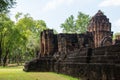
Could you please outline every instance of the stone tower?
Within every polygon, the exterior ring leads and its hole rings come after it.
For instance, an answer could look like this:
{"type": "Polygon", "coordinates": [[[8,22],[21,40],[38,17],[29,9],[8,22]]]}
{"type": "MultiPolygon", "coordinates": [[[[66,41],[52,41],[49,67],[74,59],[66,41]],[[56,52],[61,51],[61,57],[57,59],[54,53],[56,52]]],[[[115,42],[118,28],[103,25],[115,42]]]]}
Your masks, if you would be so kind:
{"type": "Polygon", "coordinates": [[[88,32],[92,32],[92,33],[94,37],[94,47],[97,48],[95,47],[107,46],[112,45],[112,38],[113,32],[111,32],[111,23],[110,23],[108,18],[104,15],[102,11],[99,10],[95,15],[95,17],[94,15],[90,21],[89,25],[88,26],[88,32]]]}

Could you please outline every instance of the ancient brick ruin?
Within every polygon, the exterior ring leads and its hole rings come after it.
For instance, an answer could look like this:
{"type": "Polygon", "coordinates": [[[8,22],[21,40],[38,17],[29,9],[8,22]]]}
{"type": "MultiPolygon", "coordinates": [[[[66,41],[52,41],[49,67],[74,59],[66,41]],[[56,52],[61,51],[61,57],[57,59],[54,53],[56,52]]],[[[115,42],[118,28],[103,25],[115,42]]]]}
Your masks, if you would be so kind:
{"type": "Polygon", "coordinates": [[[39,58],[38,58],[26,63],[24,69],[26,71],[48,71],[65,74],[70,75],[74,77],[79,77],[83,80],[119,80],[120,78],[120,37],[118,34],[116,37],[115,41],[112,40],[113,33],[111,30],[111,23],[110,23],[108,18],[99,10],[91,19],[87,29],[87,32],[82,34],[69,34],[65,33],[55,34],[54,35],[53,30],[44,30],[41,34],[41,43],[40,45],[41,49],[39,54],[39,58]]]}

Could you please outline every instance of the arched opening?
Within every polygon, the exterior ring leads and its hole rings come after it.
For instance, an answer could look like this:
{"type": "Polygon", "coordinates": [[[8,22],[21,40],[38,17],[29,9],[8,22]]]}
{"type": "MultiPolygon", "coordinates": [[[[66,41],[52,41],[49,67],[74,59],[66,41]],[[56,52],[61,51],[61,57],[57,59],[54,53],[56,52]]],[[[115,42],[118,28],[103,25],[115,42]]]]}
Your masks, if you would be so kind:
{"type": "Polygon", "coordinates": [[[108,36],[106,37],[104,37],[100,43],[101,48],[102,47],[105,46],[109,46],[112,45],[112,38],[108,36]]]}

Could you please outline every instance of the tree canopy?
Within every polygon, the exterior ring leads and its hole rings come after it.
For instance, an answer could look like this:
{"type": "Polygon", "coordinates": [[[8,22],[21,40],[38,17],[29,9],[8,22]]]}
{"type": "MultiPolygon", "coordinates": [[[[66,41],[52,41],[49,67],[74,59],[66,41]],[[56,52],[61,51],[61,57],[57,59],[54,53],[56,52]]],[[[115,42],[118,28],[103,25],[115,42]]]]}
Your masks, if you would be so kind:
{"type": "Polygon", "coordinates": [[[85,14],[81,12],[79,12],[76,20],[75,20],[73,15],[72,15],[66,19],[64,23],[62,23],[60,27],[62,28],[64,33],[81,33],[85,32],[89,22],[90,18],[90,16],[85,14]]]}
{"type": "Polygon", "coordinates": [[[9,9],[13,7],[16,3],[16,0],[0,0],[0,12],[4,12],[9,11],[9,9]]]}
{"type": "Polygon", "coordinates": [[[40,38],[40,32],[46,29],[47,29],[47,27],[45,21],[41,20],[35,20],[28,14],[17,13],[15,16],[16,20],[16,22],[12,21],[7,14],[5,14],[1,13],[0,16],[0,64],[3,64],[5,66],[7,62],[7,59],[9,59],[9,61],[18,63],[24,61],[32,59],[34,56],[35,58],[35,54],[39,52],[40,46],[40,42],[39,44],[40,38]]]}

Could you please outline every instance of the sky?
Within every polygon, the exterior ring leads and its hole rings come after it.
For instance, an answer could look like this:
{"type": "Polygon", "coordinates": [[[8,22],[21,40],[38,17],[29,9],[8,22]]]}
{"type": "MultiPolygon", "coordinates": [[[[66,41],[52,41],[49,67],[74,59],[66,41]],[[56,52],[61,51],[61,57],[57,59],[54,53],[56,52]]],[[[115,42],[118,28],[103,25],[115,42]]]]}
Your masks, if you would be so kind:
{"type": "Polygon", "coordinates": [[[66,19],[67,18],[71,15],[72,15],[76,18],[77,18],[78,12],[82,12],[91,16],[94,16],[97,12],[99,10],[103,11],[104,13],[109,19],[112,24],[112,30],[114,33],[119,32],[120,32],[120,0],[16,0],[17,2],[16,6],[14,7],[16,8],[12,8],[11,11],[10,15],[11,19],[15,20],[15,18],[14,17],[17,12],[22,12],[24,14],[29,13],[31,16],[32,17],[36,20],[44,20],[49,28],[57,30],[57,32],[61,33],[62,31],[62,29],[60,27],[61,23],[63,23],[66,19]]]}

